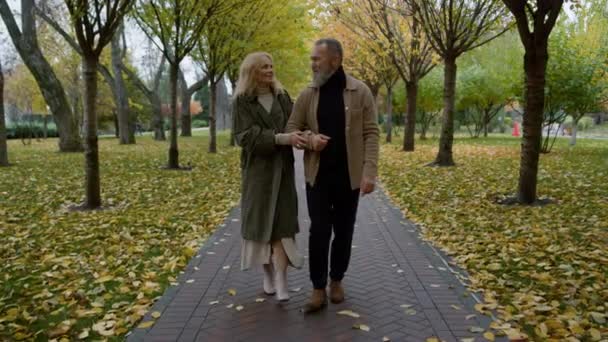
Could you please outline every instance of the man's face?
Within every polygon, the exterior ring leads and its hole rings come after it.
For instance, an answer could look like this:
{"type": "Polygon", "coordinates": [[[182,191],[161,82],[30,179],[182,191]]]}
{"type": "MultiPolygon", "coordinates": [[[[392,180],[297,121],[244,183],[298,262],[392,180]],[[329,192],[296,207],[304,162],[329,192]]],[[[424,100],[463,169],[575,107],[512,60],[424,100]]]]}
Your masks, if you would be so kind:
{"type": "Polygon", "coordinates": [[[311,57],[311,66],[313,74],[313,80],[316,85],[320,86],[324,84],[338,68],[340,64],[339,56],[330,52],[326,44],[322,44],[320,45],[315,45],[312,52],[311,57]]]}

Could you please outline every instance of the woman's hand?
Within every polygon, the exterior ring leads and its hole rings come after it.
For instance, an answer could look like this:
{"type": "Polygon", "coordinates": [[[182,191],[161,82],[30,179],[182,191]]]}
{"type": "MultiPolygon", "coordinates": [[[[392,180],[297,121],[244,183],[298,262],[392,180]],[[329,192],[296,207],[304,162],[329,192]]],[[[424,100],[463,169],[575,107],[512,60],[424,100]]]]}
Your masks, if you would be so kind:
{"type": "Polygon", "coordinates": [[[307,138],[302,132],[293,132],[288,134],[289,136],[289,145],[290,145],[298,149],[303,149],[306,147],[308,139],[307,138]]]}
{"type": "Polygon", "coordinates": [[[304,132],[298,132],[286,133],[282,133],[276,134],[275,139],[276,144],[281,145],[293,146],[298,149],[303,149],[307,146],[308,138],[304,132]]]}

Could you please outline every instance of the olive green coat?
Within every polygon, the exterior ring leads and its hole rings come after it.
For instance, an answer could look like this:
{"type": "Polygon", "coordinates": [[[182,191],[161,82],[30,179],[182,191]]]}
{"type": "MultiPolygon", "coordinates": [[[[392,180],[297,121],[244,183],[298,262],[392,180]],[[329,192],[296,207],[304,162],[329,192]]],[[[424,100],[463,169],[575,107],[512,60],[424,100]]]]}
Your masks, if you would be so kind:
{"type": "Polygon", "coordinates": [[[292,102],[287,93],[275,96],[270,114],[258,101],[257,96],[241,95],[236,99],[233,108],[233,124],[236,142],[241,148],[241,174],[242,178],[241,191],[241,232],[244,239],[262,242],[267,242],[294,236],[299,231],[297,219],[298,213],[297,196],[295,185],[293,150],[291,146],[275,145],[275,134],[283,132],[292,109],[292,102]]]}

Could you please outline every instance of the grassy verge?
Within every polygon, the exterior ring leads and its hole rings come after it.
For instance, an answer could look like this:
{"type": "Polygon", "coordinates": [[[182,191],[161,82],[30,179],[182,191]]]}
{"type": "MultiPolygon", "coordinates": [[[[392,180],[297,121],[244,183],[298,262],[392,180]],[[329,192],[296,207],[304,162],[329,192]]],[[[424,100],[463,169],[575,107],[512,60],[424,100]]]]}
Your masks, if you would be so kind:
{"type": "Polygon", "coordinates": [[[479,311],[497,310],[500,320],[494,326],[497,330],[514,334],[519,329],[535,340],[597,340],[608,338],[606,322],[608,294],[608,145],[603,141],[580,140],[574,148],[567,147],[567,139],[559,139],[552,153],[541,155],[538,194],[553,199],[556,203],[542,207],[502,206],[494,203],[498,196],[515,193],[518,177],[520,140],[501,136],[484,139],[459,138],[455,141],[454,156],[457,166],[450,168],[432,168],[424,165],[434,160],[437,150],[437,141],[420,142],[415,153],[401,153],[399,143],[382,146],[380,171],[383,184],[391,197],[410,219],[420,224],[425,237],[446,251],[471,274],[470,287],[474,290],[484,290],[486,305],[477,306],[479,311]]]}
{"type": "Polygon", "coordinates": [[[208,137],[180,138],[180,160],[182,165],[192,164],[193,171],[168,171],[160,169],[167,162],[168,142],[155,142],[149,137],[138,137],[137,145],[119,145],[115,139],[100,139],[101,185],[105,210],[92,212],[70,212],[66,207],[83,202],[83,154],[57,154],[56,140],[52,139],[23,147],[19,141],[9,141],[9,158],[13,166],[0,169],[0,303],[0,340],[67,338],[71,340],[86,336],[94,339],[114,336],[118,340],[143,316],[156,298],[170,285],[197,248],[224,218],[239,198],[238,149],[228,147],[227,136],[220,137],[218,155],[207,154],[208,137]]]}

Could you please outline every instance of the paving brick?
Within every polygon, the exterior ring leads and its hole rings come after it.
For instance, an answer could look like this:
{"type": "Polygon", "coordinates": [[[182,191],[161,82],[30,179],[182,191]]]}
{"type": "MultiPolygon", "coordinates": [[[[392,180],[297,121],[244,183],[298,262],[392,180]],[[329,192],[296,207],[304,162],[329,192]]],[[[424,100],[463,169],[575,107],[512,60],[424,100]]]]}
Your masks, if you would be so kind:
{"type": "MultiPolygon", "coordinates": [[[[305,317],[300,311],[311,292],[307,262],[301,270],[289,269],[289,287],[301,289],[291,293],[291,301],[279,304],[273,297],[266,296],[261,292],[262,277],[259,271],[240,272],[240,236],[239,208],[234,208],[226,220],[198,251],[200,257],[191,259],[179,280],[180,286],[169,288],[151,310],[162,311],[162,316],[154,326],[148,330],[134,329],[127,341],[311,341],[379,341],[386,335],[394,341],[423,341],[430,336],[438,336],[447,341],[454,341],[465,335],[465,330],[474,325],[488,326],[489,319],[480,323],[477,319],[467,321],[463,318],[474,313],[474,301],[462,297],[464,289],[452,273],[439,271],[438,267],[445,267],[444,260],[427,244],[419,238],[416,226],[406,221],[399,210],[393,207],[381,189],[371,195],[363,197],[360,202],[354,237],[351,264],[343,282],[346,290],[346,302],[339,305],[330,304],[326,311],[305,317]],[[357,312],[361,317],[355,318],[339,315],[338,311],[347,309],[357,312]],[[368,332],[353,329],[355,323],[367,325],[372,329],[368,332]],[[401,304],[407,304],[417,312],[413,315],[407,314],[401,304]],[[234,297],[228,294],[228,289],[236,289],[237,293],[234,297]],[[462,310],[455,311],[450,305],[458,305],[462,310]],[[195,279],[194,284],[185,283],[189,279],[195,279]],[[238,305],[244,306],[242,311],[235,310],[238,305]],[[214,300],[220,300],[219,304],[209,305],[214,300]],[[263,298],[264,302],[256,303],[256,298],[263,298]],[[439,288],[429,286],[438,283],[439,288]]],[[[296,239],[301,251],[305,254],[307,249],[309,223],[303,189],[302,167],[299,155],[297,169],[301,232],[296,239]]]]}

